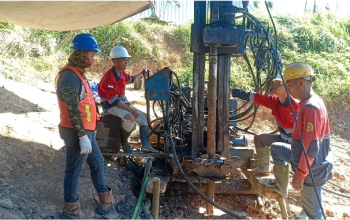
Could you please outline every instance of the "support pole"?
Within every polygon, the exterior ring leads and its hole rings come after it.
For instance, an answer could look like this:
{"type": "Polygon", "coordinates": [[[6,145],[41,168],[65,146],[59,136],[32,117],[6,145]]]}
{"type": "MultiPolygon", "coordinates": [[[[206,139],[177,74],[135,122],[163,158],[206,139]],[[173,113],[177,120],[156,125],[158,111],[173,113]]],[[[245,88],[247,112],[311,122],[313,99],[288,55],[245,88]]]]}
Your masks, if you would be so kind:
{"type": "MultiPolygon", "coordinates": [[[[217,48],[218,47],[214,46],[210,48],[209,61],[209,75],[208,98],[208,112],[207,135],[207,154],[209,159],[215,158],[216,146],[216,111],[217,105],[216,107],[217,95],[217,65],[218,59],[217,52],[217,48]]],[[[207,181],[207,191],[206,193],[207,197],[213,200],[215,191],[215,182],[207,181]]],[[[213,215],[213,206],[207,202],[206,209],[208,215],[213,215]]]]}
{"type": "MultiPolygon", "coordinates": [[[[192,133],[191,152],[191,156],[195,159],[198,155],[200,150],[202,150],[204,141],[203,139],[204,117],[204,86],[205,64],[205,53],[193,53],[193,77],[192,110],[192,119],[193,117],[192,126],[192,133]]],[[[194,1],[194,24],[205,24],[206,20],[206,1],[194,1]]],[[[194,42],[197,43],[202,43],[200,42],[194,42]]]]}
{"type": "Polygon", "coordinates": [[[218,47],[214,46],[210,48],[209,63],[209,76],[208,97],[208,113],[207,134],[207,150],[208,158],[214,158],[214,157],[216,150],[216,113],[217,103],[216,105],[217,97],[217,65],[218,59],[217,52],[217,48],[218,47]]]}
{"type": "MultiPolygon", "coordinates": [[[[211,181],[207,181],[207,185],[206,194],[209,199],[213,201],[214,201],[215,187],[215,182],[211,181]]],[[[211,204],[207,202],[206,207],[206,211],[208,215],[212,216],[214,214],[213,211],[214,213],[214,208],[211,204]]]]}
{"type": "Polygon", "coordinates": [[[229,148],[230,144],[229,131],[229,109],[230,87],[230,55],[222,55],[218,57],[218,69],[217,98],[218,96],[217,103],[217,149],[221,156],[228,159],[230,156],[229,148]]]}
{"type": "Polygon", "coordinates": [[[152,209],[153,219],[158,219],[159,217],[159,207],[160,189],[160,179],[158,178],[154,178],[153,181],[153,192],[152,205],[152,209]]]}

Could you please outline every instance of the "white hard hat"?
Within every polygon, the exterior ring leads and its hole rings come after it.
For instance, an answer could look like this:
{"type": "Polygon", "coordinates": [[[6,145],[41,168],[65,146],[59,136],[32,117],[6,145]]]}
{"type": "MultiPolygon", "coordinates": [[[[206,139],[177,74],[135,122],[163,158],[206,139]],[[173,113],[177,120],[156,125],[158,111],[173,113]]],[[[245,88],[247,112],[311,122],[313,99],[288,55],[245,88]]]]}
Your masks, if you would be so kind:
{"type": "Polygon", "coordinates": [[[278,81],[282,82],[282,79],[280,74],[279,74],[276,76],[277,77],[272,80],[274,82],[278,81]]]}
{"type": "Polygon", "coordinates": [[[129,55],[127,50],[122,46],[117,46],[113,48],[112,48],[110,52],[110,56],[112,59],[115,58],[131,58],[131,56],[129,55]]]}

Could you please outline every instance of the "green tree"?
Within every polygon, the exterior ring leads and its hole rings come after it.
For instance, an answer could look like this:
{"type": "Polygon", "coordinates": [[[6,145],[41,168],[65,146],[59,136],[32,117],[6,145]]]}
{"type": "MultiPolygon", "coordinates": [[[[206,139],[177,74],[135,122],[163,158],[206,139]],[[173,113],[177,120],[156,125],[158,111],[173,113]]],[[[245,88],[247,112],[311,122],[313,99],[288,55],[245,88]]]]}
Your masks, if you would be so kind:
{"type": "Polygon", "coordinates": [[[253,1],[253,4],[255,8],[259,8],[260,1],[253,1]]]}

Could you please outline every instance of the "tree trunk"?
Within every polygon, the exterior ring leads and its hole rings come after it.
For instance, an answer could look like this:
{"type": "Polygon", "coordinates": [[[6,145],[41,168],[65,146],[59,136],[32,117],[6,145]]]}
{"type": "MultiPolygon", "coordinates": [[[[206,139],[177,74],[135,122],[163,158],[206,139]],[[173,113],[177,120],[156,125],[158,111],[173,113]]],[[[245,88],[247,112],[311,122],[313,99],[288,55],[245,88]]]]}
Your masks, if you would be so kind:
{"type": "Polygon", "coordinates": [[[306,13],[307,9],[307,1],[305,1],[305,6],[304,10],[306,13]]]}
{"type": "Polygon", "coordinates": [[[317,9],[316,0],[314,0],[314,6],[313,13],[316,13],[317,9]]]}

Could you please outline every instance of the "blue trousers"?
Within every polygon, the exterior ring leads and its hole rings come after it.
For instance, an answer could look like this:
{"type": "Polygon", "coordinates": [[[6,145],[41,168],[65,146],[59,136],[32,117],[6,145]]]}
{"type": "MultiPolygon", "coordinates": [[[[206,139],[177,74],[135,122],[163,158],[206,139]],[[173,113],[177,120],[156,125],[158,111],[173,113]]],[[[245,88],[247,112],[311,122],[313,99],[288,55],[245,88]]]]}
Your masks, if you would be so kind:
{"type": "Polygon", "coordinates": [[[95,189],[99,193],[104,193],[109,191],[104,173],[104,159],[97,143],[94,131],[86,131],[87,134],[92,144],[92,152],[89,154],[80,154],[79,138],[77,137],[76,132],[72,129],[59,126],[60,137],[64,140],[66,148],[66,165],[64,181],[64,198],[65,202],[72,203],[78,201],[78,185],[79,179],[82,173],[84,168],[85,162],[89,165],[91,179],[95,189]]]}
{"type": "MultiPolygon", "coordinates": [[[[316,193],[314,188],[313,185],[309,185],[304,183],[303,188],[301,192],[302,202],[303,206],[303,210],[310,219],[324,219],[322,214],[321,207],[318,201],[316,193]]],[[[291,145],[286,143],[280,142],[276,142],[271,145],[271,153],[274,163],[280,165],[286,165],[291,163],[290,157],[291,155],[291,145]]],[[[322,185],[316,187],[317,192],[320,197],[321,203],[322,201],[322,185]]]]}

